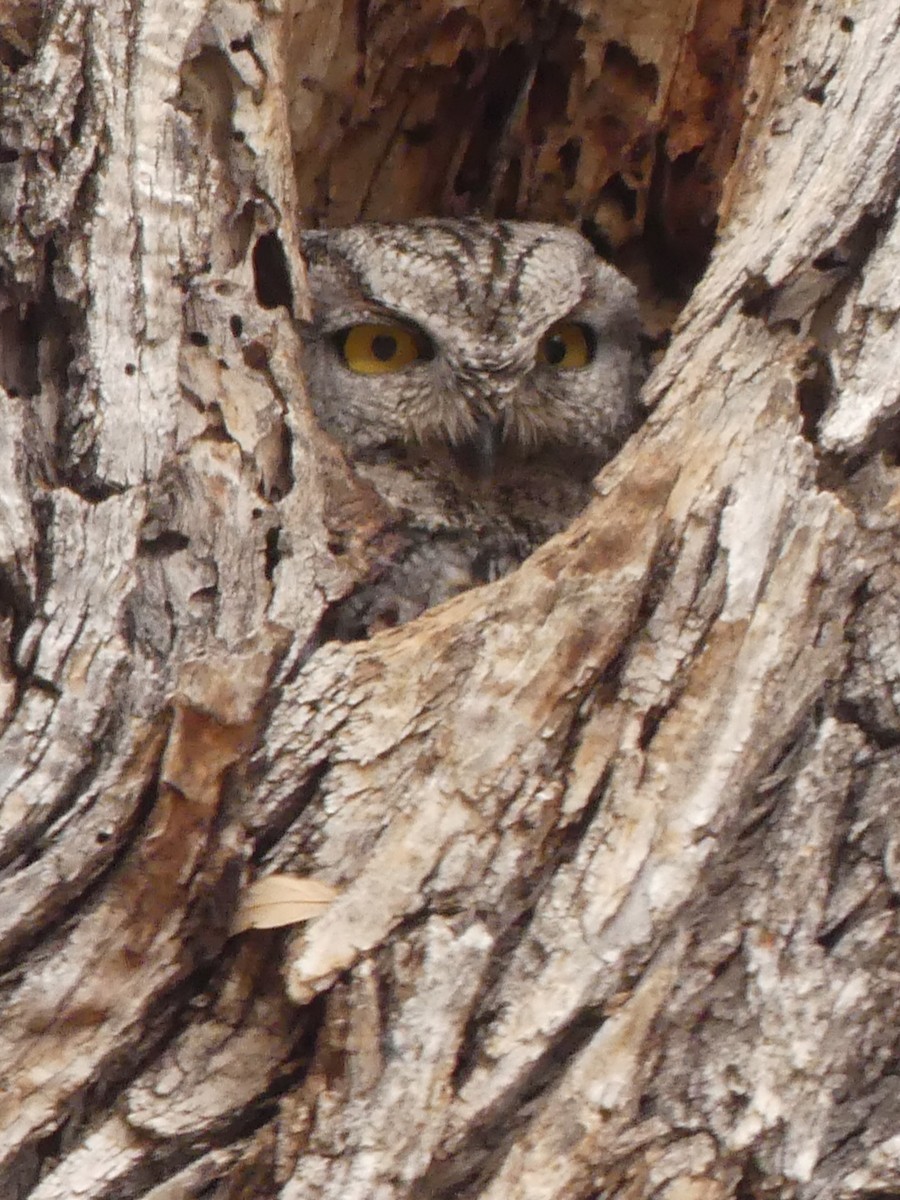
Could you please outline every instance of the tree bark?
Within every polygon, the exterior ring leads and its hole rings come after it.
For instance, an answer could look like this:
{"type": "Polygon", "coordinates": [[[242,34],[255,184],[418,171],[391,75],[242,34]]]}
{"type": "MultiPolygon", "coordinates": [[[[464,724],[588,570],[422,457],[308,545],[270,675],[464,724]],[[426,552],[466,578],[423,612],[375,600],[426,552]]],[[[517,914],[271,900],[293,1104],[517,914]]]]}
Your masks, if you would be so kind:
{"type": "Polygon", "coordinates": [[[445,4],[365,5],[65,0],[7,6],[1,21],[0,222],[0,1187],[2,1197],[558,1200],[599,1197],[886,1197],[900,1190],[900,952],[898,442],[900,391],[896,13],[876,0],[667,6],[445,4]],[[297,223],[476,211],[579,222],[637,278],[656,334],[705,265],[645,391],[649,420],[599,477],[590,509],[512,574],[364,643],[327,640],[328,616],[388,544],[384,513],[311,420],[302,393],[295,320],[305,308],[297,223]],[[340,889],[323,916],[295,930],[229,933],[247,882],[273,871],[316,877],[340,889]]]}

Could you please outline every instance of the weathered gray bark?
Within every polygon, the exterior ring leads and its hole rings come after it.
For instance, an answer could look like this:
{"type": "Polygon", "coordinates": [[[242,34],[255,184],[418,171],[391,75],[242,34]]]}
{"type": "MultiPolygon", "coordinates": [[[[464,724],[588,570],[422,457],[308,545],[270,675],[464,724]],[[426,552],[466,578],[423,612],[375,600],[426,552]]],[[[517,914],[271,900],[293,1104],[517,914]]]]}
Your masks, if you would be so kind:
{"type": "MultiPolygon", "coordinates": [[[[900,395],[896,14],[878,0],[772,9],[757,32],[746,90],[749,115],[724,195],[719,242],[648,387],[649,422],[601,476],[591,510],[512,575],[364,644],[319,643],[321,615],[364,573],[381,515],[305,414],[288,300],[302,312],[303,283],[292,223],[310,200],[331,65],[357,52],[352,15],[325,4],[297,5],[291,34],[278,5],[60,2],[34,34],[34,5],[24,6],[4,84],[0,437],[0,1195],[31,1197],[522,1198],[870,1197],[900,1189],[900,1086],[897,1075],[900,695],[897,438],[900,395]],[[298,932],[227,934],[245,880],[273,869],[317,876],[342,888],[330,910],[298,932]]],[[[470,5],[490,39],[501,38],[506,6],[470,5]]],[[[657,41],[637,8],[628,18],[632,47],[657,41]]],[[[601,6],[580,3],[586,62],[601,6]]],[[[369,188],[374,216],[391,189],[369,188]]]]}

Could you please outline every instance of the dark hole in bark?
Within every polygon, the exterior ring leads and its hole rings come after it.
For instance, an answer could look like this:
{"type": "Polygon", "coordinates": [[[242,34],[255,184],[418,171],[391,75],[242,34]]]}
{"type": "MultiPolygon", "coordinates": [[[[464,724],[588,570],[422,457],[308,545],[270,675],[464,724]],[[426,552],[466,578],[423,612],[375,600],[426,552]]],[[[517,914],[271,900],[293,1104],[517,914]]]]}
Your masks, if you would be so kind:
{"type": "Polygon", "coordinates": [[[531,66],[530,52],[519,43],[511,43],[487,61],[479,86],[479,119],[472,124],[473,133],[453,182],[453,191],[458,196],[470,196],[475,202],[486,197],[504,155],[504,142],[510,115],[518,101],[531,66]]]}
{"type": "Polygon", "coordinates": [[[834,393],[834,383],[827,360],[821,352],[812,350],[807,360],[805,377],[797,383],[797,398],[802,420],[801,433],[807,440],[814,441],[822,418],[827,410],[834,393]]]}
{"type": "Polygon", "coordinates": [[[260,371],[266,370],[268,363],[268,353],[265,346],[259,340],[255,340],[248,343],[243,349],[243,357],[246,365],[255,370],[260,371]]]}
{"type": "Polygon", "coordinates": [[[602,72],[604,76],[613,75],[618,91],[624,87],[640,95],[646,102],[651,103],[656,99],[659,81],[658,72],[654,64],[650,63],[642,64],[627,47],[612,40],[607,46],[604,58],[602,72]]]}
{"type": "Polygon", "coordinates": [[[268,309],[273,309],[281,305],[292,311],[293,295],[286,257],[281,241],[276,233],[270,232],[258,238],[253,251],[253,264],[256,295],[261,307],[268,309]]]}
{"type": "Polygon", "coordinates": [[[600,191],[599,196],[600,201],[607,200],[614,202],[628,220],[632,220],[635,216],[637,211],[637,193],[627,185],[621,175],[617,174],[610,178],[600,191]]]}
{"type": "Polygon", "coordinates": [[[281,559],[280,540],[280,530],[277,526],[268,530],[265,537],[265,576],[267,580],[272,580],[276,568],[281,559]]]}
{"type": "Polygon", "coordinates": [[[585,219],[580,224],[580,232],[591,244],[600,257],[611,261],[613,248],[607,236],[597,223],[590,219],[585,219]]]}
{"type": "Polygon", "coordinates": [[[140,539],[138,552],[141,556],[155,558],[166,558],[184,549],[190,544],[190,539],[185,535],[175,530],[168,529],[160,531],[156,536],[140,539]]]}
{"type": "Polygon", "coordinates": [[[835,249],[826,252],[812,260],[812,265],[816,270],[824,272],[835,270],[843,267],[847,265],[847,257],[839,250],[835,249]]]}
{"type": "Polygon", "coordinates": [[[404,129],[403,135],[410,146],[416,147],[425,145],[432,140],[435,130],[434,122],[422,122],[404,129]]]}
{"type": "Polygon", "coordinates": [[[558,158],[566,187],[570,188],[574,185],[581,154],[581,144],[580,139],[574,138],[568,140],[559,147],[558,158]]]}

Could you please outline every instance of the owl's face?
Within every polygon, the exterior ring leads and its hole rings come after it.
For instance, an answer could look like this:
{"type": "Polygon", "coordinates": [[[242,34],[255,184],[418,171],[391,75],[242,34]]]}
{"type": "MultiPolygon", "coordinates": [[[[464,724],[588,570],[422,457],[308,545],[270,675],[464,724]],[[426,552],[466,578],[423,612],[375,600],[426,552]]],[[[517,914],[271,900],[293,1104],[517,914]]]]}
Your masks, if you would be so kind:
{"type": "Polygon", "coordinates": [[[384,447],[439,447],[465,453],[485,473],[504,455],[524,457],[549,447],[605,460],[636,424],[639,377],[639,320],[634,289],[616,270],[598,260],[588,242],[573,231],[537,223],[425,220],[402,225],[362,225],[334,231],[305,233],[303,240],[313,307],[312,321],[304,336],[306,373],[312,404],[320,422],[354,457],[365,457],[384,447]]]}

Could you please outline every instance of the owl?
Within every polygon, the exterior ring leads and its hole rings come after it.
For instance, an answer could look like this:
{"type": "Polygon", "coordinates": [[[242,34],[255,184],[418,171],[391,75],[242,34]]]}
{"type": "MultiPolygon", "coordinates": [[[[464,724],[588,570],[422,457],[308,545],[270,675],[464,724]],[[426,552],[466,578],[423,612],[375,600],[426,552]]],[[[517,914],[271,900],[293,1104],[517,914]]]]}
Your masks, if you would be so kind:
{"type": "Polygon", "coordinates": [[[406,621],[466,588],[498,578],[521,562],[535,547],[565,526],[589,499],[592,478],[638,424],[642,366],[639,345],[640,323],[635,289],[618,271],[598,259],[590,244],[576,232],[549,224],[428,218],[404,224],[357,226],[302,235],[313,314],[302,335],[307,388],[317,420],[341,447],[356,474],[371,484],[393,512],[396,549],[342,607],[335,626],[338,637],[354,639],[406,621]]]}

